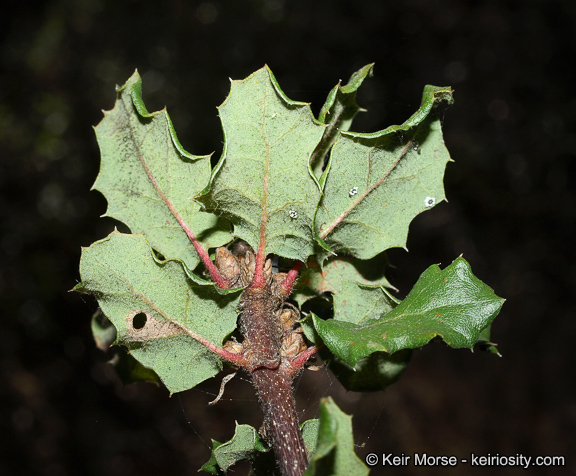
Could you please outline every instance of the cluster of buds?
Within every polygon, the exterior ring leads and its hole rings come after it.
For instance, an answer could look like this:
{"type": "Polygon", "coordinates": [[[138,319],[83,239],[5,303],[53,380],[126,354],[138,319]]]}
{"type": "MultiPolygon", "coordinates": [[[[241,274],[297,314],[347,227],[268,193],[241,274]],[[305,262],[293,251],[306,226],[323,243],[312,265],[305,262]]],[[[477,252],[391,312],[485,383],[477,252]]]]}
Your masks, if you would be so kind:
{"type": "MultiPolygon", "coordinates": [[[[260,309],[263,313],[259,312],[260,318],[267,316],[269,322],[267,335],[272,339],[267,341],[266,350],[257,348],[251,345],[247,324],[244,320],[246,316],[241,317],[241,328],[245,340],[241,343],[233,339],[224,344],[224,349],[233,354],[243,354],[247,361],[256,365],[278,365],[281,359],[292,360],[307,349],[302,329],[298,323],[299,315],[298,309],[290,304],[284,302],[287,296],[281,285],[286,277],[286,273],[274,272],[271,259],[267,259],[264,264],[263,273],[267,286],[263,289],[246,289],[240,303],[239,309],[245,314],[252,315],[255,309],[260,309]]],[[[236,255],[225,247],[217,248],[214,262],[220,273],[228,282],[230,288],[237,287],[249,286],[253,279],[255,272],[256,258],[252,248],[240,241],[236,247],[236,255]]]]}
{"type": "Polygon", "coordinates": [[[281,356],[290,360],[292,360],[307,349],[307,346],[304,340],[302,327],[298,324],[299,314],[297,309],[293,307],[285,307],[279,310],[280,316],[284,331],[281,349],[281,356]]]}

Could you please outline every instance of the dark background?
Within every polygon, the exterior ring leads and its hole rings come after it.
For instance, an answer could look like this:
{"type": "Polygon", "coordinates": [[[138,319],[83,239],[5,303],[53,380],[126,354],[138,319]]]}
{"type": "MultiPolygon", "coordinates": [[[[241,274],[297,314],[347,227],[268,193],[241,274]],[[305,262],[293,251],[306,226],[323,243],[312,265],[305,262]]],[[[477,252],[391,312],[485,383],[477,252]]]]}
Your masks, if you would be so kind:
{"type": "Polygon", "coordinates": [[[508,300],[492,331],[503,358],[432,344],[418,351],[402,379],[384,393],[365,395],[344,392],[327,371],[303,375],[297,395],[306,417],[314,417],[319,397],[331,394],[354,421],[358,455],[363,458],[368,452],[453,454],[462,459],[474,454],[564,455],[565,468],[474,468],[461,464],[455,469],[400,467],[386,474],[576,474],[576,407],[574,370],[575,306],[571,295],[576,282],[573,244],[575,233],[575,13],[572,1],[293,1],[181,1],[61,0],[33,2],[23,0],[1,12],[0,141],[1,293],[0,344],[0,475],[193,475],[209,455],[210,437],[223,441],[233,434],[234,420],[259,426],[259,411],[250,384],[238,378],[228,385],[225,400],[214,407],[206,406],[220,385],[217,379],[170,399],[165,389],[143,384],[123,388],[90,338],[89,319],[96,306],[94,299],[66,292],[77,283],[80,248],[108,234],[114,227],[112,220],[99,218],[107,206],[101,194],[89,191],[99,168],[99,155],[92,129],[115,102],[114,84],[123,84],[136,67],[143,76],[145,100],[150,111],[167,105],[183,146],[196,155],[221,151],[222,136],[215,108],[227,95],[230,77],[240,80],[267,62],[290,99],[310,101],[316,113],[333,85],[367,63],[376,62],[375,76],[363,85],[357,100],[370,111],[357,119],[355,131],[373,131],[404,121],[417,109],[424,84],[452,85],[456,102],[444,116],[445,139],[455,163],[449,165],[445,182],[449,200],[412,222],[409,251],[392,250],[390,278],[404,296],[428,264],[441,263],[444,267],[463,252],[477,275],[508,300]]]}

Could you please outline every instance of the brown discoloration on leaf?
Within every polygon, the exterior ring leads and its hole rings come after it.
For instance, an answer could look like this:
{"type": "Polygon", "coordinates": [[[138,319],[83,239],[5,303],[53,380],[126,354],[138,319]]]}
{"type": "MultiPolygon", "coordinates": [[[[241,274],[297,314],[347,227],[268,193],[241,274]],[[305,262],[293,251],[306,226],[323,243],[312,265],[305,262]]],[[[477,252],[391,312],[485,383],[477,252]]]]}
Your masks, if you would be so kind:
{"type": "Polygon", "coordinates": [[[179,326],[176,323],[168,321],[162,321],[156,318],[153,314],[148,311],[140,310],[131,311],[126,317],[127,329],[127,334],[132,341],[144,342],[153,339],[169,337],[178,334],[186,332],[179,326]],[[146,318],[142,326],[135,326],[134,320],[139,314],[144,314],[146,318]]]}

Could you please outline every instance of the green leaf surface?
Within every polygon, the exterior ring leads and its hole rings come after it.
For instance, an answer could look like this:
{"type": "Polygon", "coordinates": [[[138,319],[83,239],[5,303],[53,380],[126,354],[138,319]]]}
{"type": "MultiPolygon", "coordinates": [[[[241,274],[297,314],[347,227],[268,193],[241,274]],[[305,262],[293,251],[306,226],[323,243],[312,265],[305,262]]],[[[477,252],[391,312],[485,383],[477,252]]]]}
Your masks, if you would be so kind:
{"type": "Polygon", "coordinates": [[[323,398],[321,402],[319,412],[319,426],[316,450],[311,456],[308,467],[303,476],[361,476],[369,474],[369,470],[354,452],[354,443],[352,431],[351,416],[347,415],[340,410],[331,398],[323,398]]]}
{"type": "Polygon", "coordinates": [[[440,122],[431,112],[434,105],[440,101],[451,101],[451,89],[427,86],[424,91],[421,107],[410,119],[400,126],[392,126],[380,132],[369,134],[342,132],[333,146],[328,164],[320,182],[323,187],[323,195],[315,219],[315,227],[320,241],[334,253],[351,255],[361,259],[368,259],[391,247],[405,247],[409,224],[415,216],[444,200],[443,176],[446,165],[450,158],[443,141],[440,122]]]}
{"type": "Polygon", "coordinates": [[[325,126],[315,121],[308,104],[292,101],[285,96],[268,68],[264,67],[244,80],[232,82],[230,94],[219,109],[225,137],[225,148],[213,175],[209,194],[199,199],[212,209],[216,209],[229,217],[233,223],[235,234],[257,250],[262,237],[267,253],[273,253],[288,258],[304,260],[314,252],[313,218],[320,194],[319,184],[310,169],[309,160],[322,136],[325,126]]]}
{"type": "Polygon", "coordinates": [[[195,335],[219,347],[226,337],[236,329],[238,293],[223,296],[216,291],[214,286],[200,286],[189,279],[180,261],[170,260],[160,262],[156,260],[145,237],[141,235],[128,235],[114,232],[106,238],[83,249],[80,266],[81,282],[75,289],[95,296],[106,316],[112,321],[118,333],[117,343],[124,345],[141,364],[154,370],[172,393],[189,389],[202,381],[215,375],[222,367],[220,359],[190,335],[195,335]]]}
{"type": "MultiPolygon", "coordinates": [[[[145,367],[124,349],[120,347],[116,347],[113,351],[113,356],[109,362],[114,368],[119,378],[124,384],[128,384],[138,382],[149,382],[159,384],[160,380],[158,376],[152,369],[145,367]]],[[[117,339],[117,332],[115,327],[111,321],[104,315],[101,309],[98,309],[92,318],[91,326],[94,339],[98,348],[103,351],[108,351],[110,347],[117,339]]]]}
{"type": "Polygon", "coordinates": [[[117,340],[117,333],[116,329],[110,320],[103,314],[101,309],[98,309],[92,317],[91,324],[91,329],[96,345],[100,350],[105,351],[117,340]]]}
{"type": "Polygon", "coordinates": [[[147,382],[159,385],[161,380],[157,374],[150,368],[144,366],[123,348],[118,346],[113,349],[114,354],[109,363],[112,365],[117,375],[124,384],[129,384],[139,382],[147,382]]]}
{"type": "Polygon", "coordinates": [[[439,335],[449,346],[457,348],[472,348],[479,338],[481,331],[487,327],[498,313],[504,301],[494,294],[493,290],[473,275],[469,265],[463,258],[459,258],[443,270],[436,265],[429,267],[421,276],[407,297],[396,308],[376,319],[372,319],[359,324],[331,319],[326,321],[313,316],[314,326],[327,347],[340,359],[350,366],[354,366],[360,359],[378,351],[393,353],[402,349],[411,349],[420,347],[439,335]]]}
{"type": "MultiPolygon", "coordinates": [[[[255,458],[257,453],[269,452],[268,448],[260,438],[257,432],[252,426],[243,424],[236,424],[235,432],[233,438],[227,442],[220,444],[213,449],[212,457],[207,464],[214,460],[222,471],[226,471],[232,466],[239,461],[246,460],[251,460],[255,458]]],[[[202,469],[206,470],[203,465],[202,469]]]]}
{"type": "Polygon", "coordinates": [[[348,131],[354,118],[358,112],[363,111],[356,103],[356,93],[366,77],[372,76],[373,68],[373,64],[368,64],[353,74],[346,85],[342,86],[340,82],[331,90],[326,101],[319,114],[319,121],[328,125],[324,133],[322,140],[316,149],[311,159],[311,162],[314,168],[315,175],[320,176],[324,163],[324,159],[326,155],[340,131],[348,131]]]}
{"type": "Polygon", "coordinates": [[[318,419],[313,419],[307,420],[301,425],[302,436],[309,453],[312,454],[316,451],[317,440],[318,438],[318,433],[320,422],[318,419]]]}
{"type": "Polygon", "coordinates": [[[334,296],[334,319],[359,324],[369,320],[379,318],[383,313],[388,312],[395,308],[398,302],[383,286],[372,286],[364,285],[353,282],[343,282],[342,291],[334,296]]]}
{"type": "Polygon", "coordinates": [[[186,152],[179,143],[166,109],[149,114],[142,99],[141,81],[137,72],[123,86],[117,89],[117,100],[114,108],[104,113],[104,118],[95,129],[102,157],[100,172],[93,187],[102,192],[108,202],[107,216],[113,217],[125,223],[133,233],[143,233],[152,246],[167,258],[176,258],[182,260],[190,271],[200,262],[185,229],[189,228],[206,248],[220,246],[232,239],[230,224],[210,213],[200,212],[200,205],[192,201],[209,183],[211,170],[209,156],[194,156],[186,152]]]}
{"type": "Polygon", "coordinates": [[[387,258],[383,253],[369,260],[361,260],[344,256],[333,256],[329,258],[321,265],[315,260],[309,260],[306,267],[302,270],[300,278],[294,288],[293,298],[300,304],[325,292],[329,292],[335,295],[343,294],[345,283],[352,282],[365,285],[375,285],[393,288],[383,274],[387,265],[387,258]]]}
{"type": "Polygon", "coordinates": [[[199,471],[204,471],[214,475],[220,475],[224,474],[220,467],[216,458],[215,452],[220,445],[224,444],[215,440],[212,440],[212,451],[210,459],[201,467],[199,471]]]}
{"type": "MultiPolygon", "coordinates": [[[[249,460],[253,462],[252,475],[258,475],[265,476],[275,473],[276,465],[269,457],[269,449],[252,426],[243,424],[236,424],[235,434],[229,442],[221,443],[213,441],[213,449],[210,460],[202,466],[201,470],[211,473],[216,475],[226,471],[235,464],[243,460],[249,460]]],[[[301,426],[302,435],[305,443],[310,453],[315,451],[318,433],[319,420],[307,420],[301,426]]]]}
{"type": "Polygon", "coordinates": [[[389,354],[385,352],[375,352],[359,360],[354,367],[350,367],[338,359],[333,358],[328,362],[328,367],[347,391],[370,392],[383,390],[397,381],[405,369],[411,356],[412,350],[408,349],[404,349],[393,354],[389,354]]]}
{"type": "Polygon", "coordinates": [[[491,341],[491,325],[490,325],[483,329],[479,336],[478,340],[475,345],[481,350],[501,357],[501,355],[498,349],[497,344],[491,341]]]}

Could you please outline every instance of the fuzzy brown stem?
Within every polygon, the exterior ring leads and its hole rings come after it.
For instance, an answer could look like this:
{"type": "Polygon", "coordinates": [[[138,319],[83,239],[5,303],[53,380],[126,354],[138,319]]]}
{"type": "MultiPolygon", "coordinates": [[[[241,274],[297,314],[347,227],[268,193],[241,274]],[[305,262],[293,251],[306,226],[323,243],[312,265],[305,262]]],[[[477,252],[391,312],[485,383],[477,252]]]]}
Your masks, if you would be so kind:
{"type": "Polygon", "coordinates": [[[295,328],[297,324],[296,312],[285,307],[285,300],[290,294],[302,263],[295,264],[288,274],[276,273],[273,269],[271,260],[265,260],[263,237],[255,260],[252,251],[240,250],[236,259],[226,250],[220,250],[217,254],[217,267],[232,282],[236,282],[238,276],[250,284],[243,291],[239,305],[240,315],[240,329],[244,339],[241,344],[242,367],[249,372],[264,414],[264,437],[273,449],[279,467],[283,476],[301,476],[306,469],[308,457],[307,450],[300,431],[291,382],[308,358],[318,349],[307,350],[300,330],[295,328]]]}
{"type": "Polygon", "coordinates": [[[264,426],[267,438],[275,452],[276,460],[283,476],[301,476],[307,467],[307,451],[299,427],[292,387],[292,378],[286,374],[285,370],[282,365],[275,369],[260,368],[252,372],[252,380],[258,395],[264,415],[264,426]]]}

